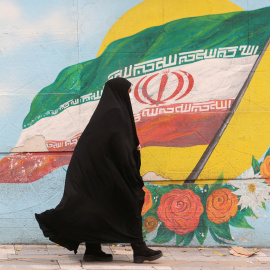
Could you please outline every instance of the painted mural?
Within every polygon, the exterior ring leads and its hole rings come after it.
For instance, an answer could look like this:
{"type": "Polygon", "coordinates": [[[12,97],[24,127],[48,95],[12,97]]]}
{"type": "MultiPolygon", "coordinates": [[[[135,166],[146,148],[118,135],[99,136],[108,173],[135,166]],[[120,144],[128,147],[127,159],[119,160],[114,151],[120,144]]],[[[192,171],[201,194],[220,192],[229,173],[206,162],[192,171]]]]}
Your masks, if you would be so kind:
{"type": "Polygon", "coordinates": [[[148,182],[144,188],[146,193],[144,206],[142,211],[144,235],[145,239],[156,244],[166,244],[169,242],[174,245],[189,245],[195,237],[199,245],[203,245],[208,234],[217,244],[234,245],[234,238],[231,233],[230,227],[254,230],[245,217],[256,219],[259,218],[258,209],[262,209],[266,210],[266,204],[270,199],[269,173],[270,171],[270,148],[264,156],[261,162],[257,161],[253,156],[251,167],[245,174],[250,179],[245,181],[236,179],[225,182],[223,172],[217,181],[211,185],[207,184],[200,184],[178,185],[172,184],[164,186],[154,185],[148,182]]]}
{"type": "Polygon", "coordinates": [[[142,164],[141,173],[145,182],[146,197],[142,213],[144,236],[148,243],[162,245],[230,245],[235,244],[259,246],[269,245],[263,236],[263,224],[270,223],[267,212],[270,206],[270,140],[269,112],[270,34],[270,1],[263,4],[224,0],[220,1],[138,0],[127,1],[118,0],[113,3],[115,9],[106,1],[84,1],[86,0],[49,2],[34,7],[15,1],[0,1],[1,10],[10,11],[0,21],[8,35],[0,47],[7,64],[2,76],[7,76],[0,86],[4,109],[14,103],[12,112],[4,111],[1,120],[3,124],[0,170],[0,232],[8,232],[0,236],[0,242],[6,243],[17,242],[32,243],[45,241],[39,231],[32,214],[57,205],[62,195],[65,174],[72,152],[100,99],[104,83],[111,78],[124,77],[133,82],[131,100],[136,124],[142,148],[142,164]],[[21,74],[23,81],[16,86],[14,73],[21,74]],[[33,15],[27,20],[24,15],[28,12],[33,15]],[[26,228],[35,228],[30,236],[26,228]],[[5,97],[14,97],[14,101],[8,101],[5,97]],[[16,228],[16,234],[12,233],[12,225],[16,228]],[[21,60],[22,69],[16,68],[21,60]]]}

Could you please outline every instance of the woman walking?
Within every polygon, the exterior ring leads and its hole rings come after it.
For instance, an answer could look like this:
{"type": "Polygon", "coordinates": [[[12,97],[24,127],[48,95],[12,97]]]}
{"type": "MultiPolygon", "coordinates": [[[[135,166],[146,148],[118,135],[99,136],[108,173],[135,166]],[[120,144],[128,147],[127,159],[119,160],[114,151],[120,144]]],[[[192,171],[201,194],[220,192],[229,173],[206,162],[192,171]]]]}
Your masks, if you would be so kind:
{"type": "Polygon", "coordinates": [[[80,243],[86,242],[86,249],[83,260],[90,261],[112,261],[112,255],[104,253],[101,248],[101,243],[130,243],[134,251],[134,263],[141,263],[145,260],[156,260],[162,256],[162,252],[149,249],[143,240],[142,231],[142,221],[141,212],[144,201],[143,181],[140,175],[140,147],[138,139],[129,95],[131,83],[123,78],[115,78],[106,83],[99,103],[87,126],[81,136],[76,146],[67,171],[63,198],[55,209],[48,210],[40,214],[36,214],[36,218],[45,236],[54,242],[76,253],[80,243]]]}

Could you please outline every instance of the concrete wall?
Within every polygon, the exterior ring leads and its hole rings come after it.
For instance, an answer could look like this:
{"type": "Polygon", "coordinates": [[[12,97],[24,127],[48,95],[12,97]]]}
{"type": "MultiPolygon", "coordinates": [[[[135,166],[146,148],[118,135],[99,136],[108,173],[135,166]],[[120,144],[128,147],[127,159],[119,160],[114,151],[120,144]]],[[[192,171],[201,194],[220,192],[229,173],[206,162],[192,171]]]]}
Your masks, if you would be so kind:
{"type": "Polygon", "coordinates": [[[1,45],[0,118],[2,128],[0,134],[0,243],[47,243],[34,218],[34,214],[55,207],[62,197],[66,170],[73,150],[81,133],[88,122],[99,101],[104,83],[110,78],[122,76],[133,82],[132,102],[136,124],[142,147],[142,164],[141,173],[145,182],[146,195],[143,210],[143,230],[145,238],[149,244],[208,246],[224,245],[269,246],[270,235],[267,228],[270,224],[270,219],[267,212],[270,207],[270,129],[269,120],[270,50],[268,46],[270,34],[270,0],[261,1],[249,0],[244,1],[164,0],[101,1],[69,0],[53,1],[16,0],[0,2],[1,45]]]}

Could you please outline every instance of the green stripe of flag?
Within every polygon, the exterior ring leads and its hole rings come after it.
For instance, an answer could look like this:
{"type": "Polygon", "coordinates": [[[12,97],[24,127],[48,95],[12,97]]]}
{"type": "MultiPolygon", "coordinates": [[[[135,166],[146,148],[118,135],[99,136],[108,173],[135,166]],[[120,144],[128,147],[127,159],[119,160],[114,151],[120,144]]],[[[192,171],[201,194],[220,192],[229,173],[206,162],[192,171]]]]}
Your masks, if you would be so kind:
{"type": "MultiPolygon", "coordinates": [[[[73,100],[72,107],[85,102],[79,97],[91,93],[95,93],[101,90],[104,84],[108,79],[108,75],[119,69],[149,60],[189,51],[211,49],[234,46],[249,45],[254,45],[259,46],[256,54],[260,53],[267,40],[270,35],[270,6],[259,10],[238,12],[223,14],[181,19],[160,26],[149,28],[137,34],[114,42],[108,46],[101,56],[95,59],[65,68],[57,77],[54,83],[42,89],[33,100],[31,106],[30,111],[26,117],[23,124],[24,129],[34,124],[42,118],[51,116],[60,113],[59,107],[65,108],[64,104],[73,100]]],[[[242,57],[239,49],[235,57],[242,57]]]]}

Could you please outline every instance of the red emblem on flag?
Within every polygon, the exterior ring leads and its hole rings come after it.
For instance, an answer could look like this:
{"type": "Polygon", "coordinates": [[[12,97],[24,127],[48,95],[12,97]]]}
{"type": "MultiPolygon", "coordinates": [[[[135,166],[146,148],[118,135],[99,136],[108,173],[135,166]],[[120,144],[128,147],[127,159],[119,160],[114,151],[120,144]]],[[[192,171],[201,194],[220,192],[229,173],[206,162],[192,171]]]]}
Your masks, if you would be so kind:
{"type": "Polygon", "coordinates": [[[168,70],[161,73],[158,73],[150,76],[146,76],[142,77],[135,87],[134,92],[135,97],[140,103],[154,105],[159,105],[164,104],[168,101],[173,99],[175,101],[181,99],[187,95],[192,89],[194,84],[194,80],[191,74],[185,71],[171,72],[168,70]]]}

